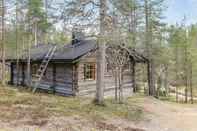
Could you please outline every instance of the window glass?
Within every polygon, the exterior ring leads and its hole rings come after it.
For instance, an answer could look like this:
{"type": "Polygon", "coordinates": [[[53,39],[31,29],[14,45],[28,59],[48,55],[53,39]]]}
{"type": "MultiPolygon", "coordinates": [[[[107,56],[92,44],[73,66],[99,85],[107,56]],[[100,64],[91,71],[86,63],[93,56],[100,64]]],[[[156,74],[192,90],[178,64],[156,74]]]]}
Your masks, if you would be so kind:
{"type": "Polygon", "coordinates": [[[95,80],[95,64],[93,63],[87,63],[89,64],[84,64],[84,79],[87,80],[95,80]]]}

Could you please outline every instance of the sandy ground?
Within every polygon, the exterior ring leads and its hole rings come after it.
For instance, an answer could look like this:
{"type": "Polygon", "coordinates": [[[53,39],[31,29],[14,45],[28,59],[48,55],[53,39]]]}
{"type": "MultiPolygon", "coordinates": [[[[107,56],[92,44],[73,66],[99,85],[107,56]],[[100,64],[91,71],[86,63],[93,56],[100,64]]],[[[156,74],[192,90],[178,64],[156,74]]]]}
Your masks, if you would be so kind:
{"type": "Polygon", "coordinates": [[[26,119],[18,121],[14,121],[6,122],[0,121],[0,131],[197,131],[197,105],[181,105],[173,103],[165,102],[161,101],[151,98],[145,98],[143,106],[145,111],[148,112],[144,120],[140,122],[133,122],[116,118],[118,119],[111,119],[104,121],[96,121],[83,119],[83,118],[78,116],[62,117],[52,117],[47,120],[41,119],[44,125],[36,126],[29,124],[25,124],[26,119]]]}
{"type": "Polygon", "coordinates": [[[140,123],[138,126],[140,126],[146,128],[147,131],[197,131],[197,105],[181,105],[173,103],[164,102],[157,100],[150,99],[146,99],[144,102],[144,109],[149,112],[150,112],[151,115],[147,116],[148,120],[140,123]]]}

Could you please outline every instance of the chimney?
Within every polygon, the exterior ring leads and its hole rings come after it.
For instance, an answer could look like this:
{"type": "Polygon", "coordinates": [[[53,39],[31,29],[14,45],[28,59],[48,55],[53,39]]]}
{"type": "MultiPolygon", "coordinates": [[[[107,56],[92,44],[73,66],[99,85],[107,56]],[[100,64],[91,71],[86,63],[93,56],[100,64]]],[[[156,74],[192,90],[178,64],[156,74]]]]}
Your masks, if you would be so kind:
{"type": "Polygon", "coordinates": [[[72,31],[72,45],[74,45],[85,39],[85,36],[83,32],[81,31],[83,30],[75,29],[72,31]]]}

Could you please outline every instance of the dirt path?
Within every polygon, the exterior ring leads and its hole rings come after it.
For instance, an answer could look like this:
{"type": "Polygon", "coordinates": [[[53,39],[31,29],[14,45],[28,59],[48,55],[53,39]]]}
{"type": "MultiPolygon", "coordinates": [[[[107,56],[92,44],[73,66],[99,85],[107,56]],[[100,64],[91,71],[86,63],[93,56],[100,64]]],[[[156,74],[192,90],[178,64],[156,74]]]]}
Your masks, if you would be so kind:
{"type": "Polygon", "coordinates": [[[180,105],[173,103],[163,102],[155,99],[149,98],[144,101],[144,109],[149,112],[150,112],[151,115],[148,116],[148,120],[144,122],[140,123],[139,127],[140,126],[144,127],[148,130],[146,131],[197,131],[197,105],[180,105]]]}

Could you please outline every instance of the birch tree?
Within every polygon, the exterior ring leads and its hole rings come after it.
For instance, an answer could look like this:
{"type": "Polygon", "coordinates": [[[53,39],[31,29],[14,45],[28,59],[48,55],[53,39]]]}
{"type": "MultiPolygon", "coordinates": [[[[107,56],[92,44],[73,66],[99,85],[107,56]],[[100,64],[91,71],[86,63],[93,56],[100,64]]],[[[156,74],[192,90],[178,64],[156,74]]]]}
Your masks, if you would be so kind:
{"type": "Polygon", "coordinates": [[[123,94],[124,78],[124,74],[126,67],[126,65],[127,67],[129,62],[130,64],[130,55],[128,49],[122,41],[113,41],[112,44],[108,45],[106,52],[107,63],[108,63],[114,77],[115,87],[115,100],[119,102],[119,103],[123,103],[123,98],[124,98],[123,94]]]}

